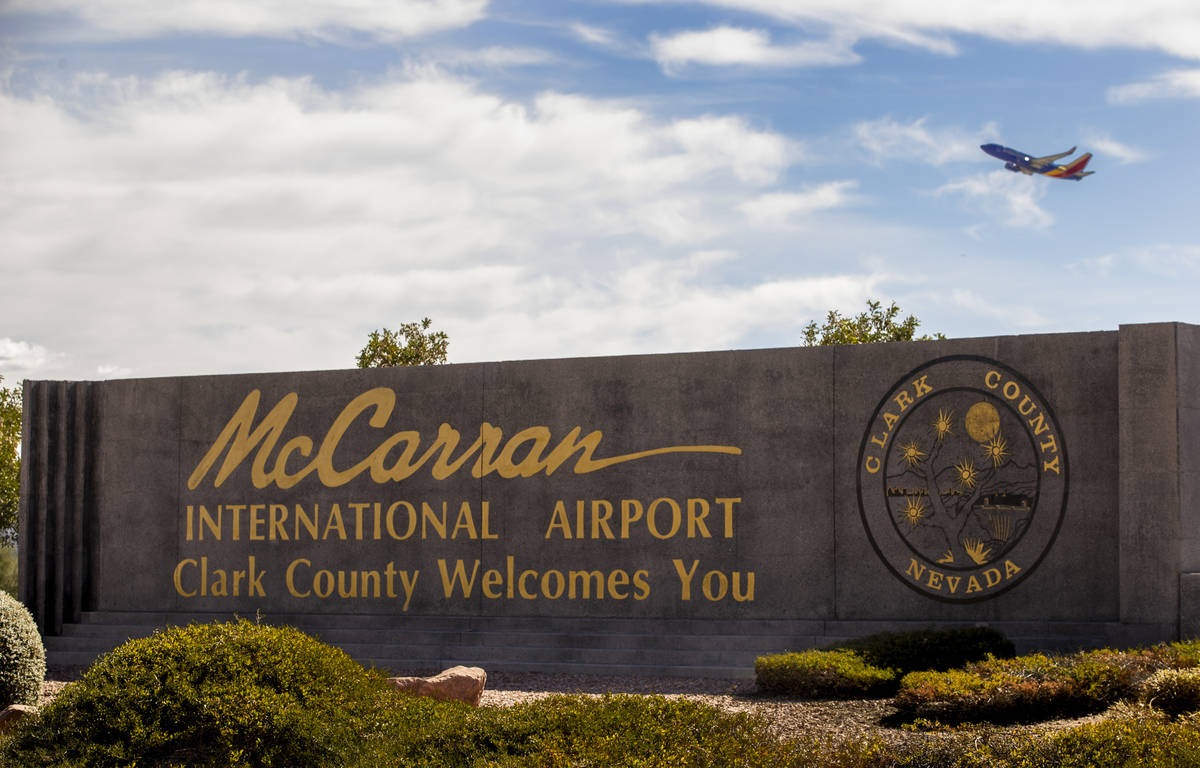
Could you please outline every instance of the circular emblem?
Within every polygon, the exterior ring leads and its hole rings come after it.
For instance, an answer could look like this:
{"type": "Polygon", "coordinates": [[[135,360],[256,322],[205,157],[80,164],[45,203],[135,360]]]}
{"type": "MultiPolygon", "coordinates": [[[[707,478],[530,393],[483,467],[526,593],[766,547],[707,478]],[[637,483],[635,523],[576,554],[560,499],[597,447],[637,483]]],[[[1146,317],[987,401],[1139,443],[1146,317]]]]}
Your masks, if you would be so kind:
{"type": "Polygon", "coordinates": [[[1051,547],[1060,527],[1067,503],[1068,473],[1066,443],[1049,403],[1025,378],[1004,364],[983,357],[962,355],[940,358],[919,367],[898,381],[880,402],[865,431],[858,457],[858,498],[863,523],[874,548],[891,571],[909,587],[932,598],[952,602],[972,602],[989,599],[1013,587],[1030,574],[1051,547]]]}

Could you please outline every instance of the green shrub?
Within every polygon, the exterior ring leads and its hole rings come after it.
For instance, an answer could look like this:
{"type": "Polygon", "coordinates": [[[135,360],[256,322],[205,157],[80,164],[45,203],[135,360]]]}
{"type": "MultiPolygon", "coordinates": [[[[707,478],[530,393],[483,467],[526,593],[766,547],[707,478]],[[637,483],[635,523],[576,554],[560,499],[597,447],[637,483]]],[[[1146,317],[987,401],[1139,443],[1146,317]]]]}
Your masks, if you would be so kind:
{"type": "Polygon", "coordinates": [[[0,710],[12,704],[38,705],[45,672],[45,652],[35,621],[25,606],[6,592],[0,591],[0,710]]]}
{"type": "Polygon", "coordinates": [[[1143,683],[1141,691],[1141,700],[1171,715],[1179,715],[1200,710],[1200,669],[1165,669],[1157,671],[1143,683]]]}
{"type": "Polygon", "coordinates": [[[1170,722],[1152,712],[1140,712],[1135,708],[1126,708],[1123,714],[1080,725],[1047,738],[1026,739],[1024,745],[995,765],[1025,768],[1032,766],[1054,766],[1058,768],[1181,768],[1200,765],[1200,723],[1185,720],[1170,722]]]}
{"type": "Polygon", "coordinates": [[[1167,646],[1145,651],[1116,652],[1108,649],[1053,656],[1033,654],[1011,659],[994,658],[968,665],[962,670],[915,672],[903,677],[895,700],[897,708],[908,717],[936,719],[947,722],[971,721],[1028,722],[1055,717],[1073,716],[1097,712],[1120,700],[1136,698],[1140,685],[1175,654],[1167,646]]]}
{"type": "Polygon", "coordinates": [[[8,764],[115,766],[137,765],[238,766],[344,765],[348,757],[363,753],[373,742],[372,724],[400,698],[379,675],[370,674],[343,652],[294,630],[242,622],[171,628],[148,638],[131,641],[97,661],[78,682],[70,686],[4,746],[8,764]]]}
{"type": "Polygon", "coordinates": [[[989,656],[1010,657],[1014,654],[1013,644],[1000,633],[984,626],[962,629],[926,630],[898,633],[878,633],[818,650],[762,656],[756,662],[756,677],[760,691],[774,694],[816,698],[846,698],[863,695],[881,696],[894,694],[900,677],[913,670],[947,669],[983,659],[989,656]]]}
{"type": "Polygon", "coordinates": [[[848,650],[810,650],[806,651],[761,656],[756,660],[755,670],[758,689],[766,693],[813,698],[851,698],[861,696],[887,695],[893,689],[896,673],[891,669],[882,669],[867,663],[858,653],[848,650]]]}
{"type": "Polygon", "coordinates": [[[986,659],[989,655],[1001,658],[1012,658],[1015,654],[1015,647],[1001,632],[988,627],[971,627],[939,630],[929,629],[916,631],[879,633],[841,643],[831,647],[857,651],[869,663],[877,667],[895,669],[902,675],[908,672],[922,670],[945,670],[960,667],[968,663],[986,659]]]}
{"type": "Polygon", "coordinates": [[[12,547],[0,545],[0,591],[6,592],[13,597],[17,597],[18,585],[18,568],[16,552],[12,547]]]}
{"type": "Polygon", "coordinates": [[[537,767],[570,766],[694,766],[698,768],[732,768],[737,765],[776,768],[800,764],[800,754],[770,734],[764,719],[746,714],[732,714],[700,702],[656,696],[608,695],[602,697],[554,696],[509,707],[484,707],[468,713],[465,731],[450,735],[441,754],[427,763],[403,762],[407,765],[452,766],[476,765],[537,767]]]}

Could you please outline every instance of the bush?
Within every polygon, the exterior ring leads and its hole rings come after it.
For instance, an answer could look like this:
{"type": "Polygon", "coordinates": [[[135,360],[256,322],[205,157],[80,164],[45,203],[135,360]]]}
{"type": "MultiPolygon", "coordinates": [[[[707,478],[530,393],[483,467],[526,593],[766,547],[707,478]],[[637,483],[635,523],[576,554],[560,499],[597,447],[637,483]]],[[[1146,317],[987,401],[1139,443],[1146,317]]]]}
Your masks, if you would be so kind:
{"type": "Polygon", "coordinates": [[[1020,766],[1054,766],[1058,768],[1177,768],[1200,765],[1200,724],[1195,721],[1168,722],[1160,716],[1131,707],[1097,722],[1085,723],[1045,739],[1027,739],[1025,745],[1008,756],[1009,760],[994,764],[1020,766]]]}
{"type": "Polygon", "coordinates": [[[450,766],[484,765],[491,766],[689,766],[719,768],[739,766],[783,767],[801,764],[799,753],[770,734],[765,721],[755,715],[726,713],[713,706],[694,701],[656,696],[615,695],[595,696],[553,696],[508,707],[484,707],[468,713],[465,732],[447,734],[445,749],[427,762],[403,762],[407,765],[450,766]]]}
{"type": "Polygon", "coordinates": [[[841,643],[830,647],[858,651],[868,663],[878,667],[896,669],[901,674],[921,670],[934,670],[943,671],[986,659],[990,655],[999,658],[1012,658],[1015,654],[1015,646],[1001,632],[988,627],[972,627],[940,630],[931,629],[897,633],[879,633],[841,643]]]}
{"type": "Polygon", "coordinates": [[[16,551],[11,546],[0,545],[0,591],[4,591],[13,597],[17,597],[18,585],[18,568],[16,551]]]}
{"type": "Polygon", "coordinates": [[[1074,716],[1097,712],[1120,700],[1136,698],[1141,685],[1152,673],[1183,657],[1175,646],[1159,646],[1153,649],[1119,652],[1105,649],[1060,656],[1033,654],[1011,659],[990,659],[970,665],[961,670],[914,672],[903,677],[895,701],[897,707],[908,717],[953,721],[1029,722],[1053,717],[1074,716]]]}
{"type": "Polygon", "coordinates": [[[1175,716],[1200,710],[1200,670],[1194,669],[1169,669],[1159,670],[1146,680],[1142,687],[1141,694],[1142,701],[1170,715],[1175,716]]]}
{"type": "Polygon", "coordinates": [[[806,651],[761,656],[757,659],[755,669],[758,688],[765,693],[813,698],[851,698],[861,696],[888,695],[894,686],[896,672],[891,669],[882,669],[866,662],[858,653],[848,650],[810,650],[806,651]]]}
{"type": "Polygon", "coordinates": [[[369,673],[345,654],[296,630],[242,622],[170,628],[149,638],[131,641],[98,660],[77,683],[70,686],[4,746],[10,764],[115,766],[119,765],[258,766],[339,765],[371,745],[369,725],[399,697],[379,675],[369,673]]]}
{"type": "Polygon", "coordinates": [[[930,669],[943,670],[984,659],[990,655],[1010,658],[1014,653],[1013,645],[1001,633],[989,628],[976,627],[963,629],[927,630],[898,633],[878,633],[818,650],[762,656],[756,662],[756,676],[759,689],[768,693],[814,698],[846,698],[858,696],[883,696],[895,693],[898,680],[907,672],[930,669]]]}
{"type": "Polygon", "coordinates": [[[6,592],[0,591],[0,710],[12,704],[38,705],[45,672],[45,652],[35,621],[25,606],[6,592]]]}

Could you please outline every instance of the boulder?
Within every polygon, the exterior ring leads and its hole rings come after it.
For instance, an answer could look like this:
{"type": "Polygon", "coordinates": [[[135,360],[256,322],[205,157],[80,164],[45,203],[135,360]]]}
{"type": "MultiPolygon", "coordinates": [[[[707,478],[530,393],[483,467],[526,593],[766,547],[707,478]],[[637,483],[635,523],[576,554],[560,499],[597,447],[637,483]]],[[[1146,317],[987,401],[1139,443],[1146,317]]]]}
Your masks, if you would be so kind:
{"type": "Polygon", "coordinates": [[[21,720],[36,713],[38,709],[36,706],[13,704],[0,711],[0,733],[4,733],[11,729],[21,720]]]}
{"type": "Polygon", "coordinates": [[[414,695],[425,696],[444,701],[459,701],[478,707],[486,682],[486,672],[482,668],[474,667],[456,666],[431,677],[399,677],[389,678],[388,682],[397,689],[414,695]]]}

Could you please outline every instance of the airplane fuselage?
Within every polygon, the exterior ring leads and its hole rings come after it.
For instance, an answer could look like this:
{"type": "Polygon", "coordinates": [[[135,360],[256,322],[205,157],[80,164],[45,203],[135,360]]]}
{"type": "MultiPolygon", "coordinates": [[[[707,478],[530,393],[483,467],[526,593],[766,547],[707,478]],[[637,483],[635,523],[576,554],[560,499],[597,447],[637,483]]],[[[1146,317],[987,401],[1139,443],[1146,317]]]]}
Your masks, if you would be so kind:
{"type": "Polygon", "coordinates": [[[1023,173],[1027,175],[1039,174],[1057,178],[1073,179],[1077,181],[1092,173],[1084,170],[1091,158],[1091,154],[1087,153],[1065,165],[1057,165],[1053,161],[1071,154],[1075,151],[1074,146],[1066,152],[1043,157],[1034,157],[998,144],[983,144],[980,148],[989,155],[1005,162],[1005,168],[1010,171],[1023,173]]]}

